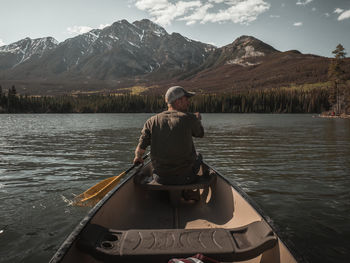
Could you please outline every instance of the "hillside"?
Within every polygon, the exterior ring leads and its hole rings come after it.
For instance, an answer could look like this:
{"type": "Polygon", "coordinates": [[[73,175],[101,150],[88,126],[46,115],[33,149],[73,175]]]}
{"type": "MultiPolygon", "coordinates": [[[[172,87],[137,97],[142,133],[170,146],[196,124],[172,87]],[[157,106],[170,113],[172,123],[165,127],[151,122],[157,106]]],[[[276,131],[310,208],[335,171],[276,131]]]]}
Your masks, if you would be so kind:
{"type": "MultiPolygon", "coordinates": [[[[4,90],[15,84],[18,93],[32,95],[52,95],[82,92],[99,93],[122,93],[129,92],[137,87],[139,93],[161,93],[171,85],[182,85],[192,90],[207,93],[218,93],[257,89],[285,87],[308,83],[327,82],[329,58],[306,54],[295,51],[280,52],[271,46],[251,36],[241,36],[230,44],[220,48],[189,39],[178,33],[168,34],[165,29],[147,19],[130,23],[125,20],[118,21],[103,29],[96,29],[60,43],[49,37],[34,40],[27,38],[0,48],[0,84],[4,90]]],[[[348,69],[350,60],[346,59],[348,69]]]]}

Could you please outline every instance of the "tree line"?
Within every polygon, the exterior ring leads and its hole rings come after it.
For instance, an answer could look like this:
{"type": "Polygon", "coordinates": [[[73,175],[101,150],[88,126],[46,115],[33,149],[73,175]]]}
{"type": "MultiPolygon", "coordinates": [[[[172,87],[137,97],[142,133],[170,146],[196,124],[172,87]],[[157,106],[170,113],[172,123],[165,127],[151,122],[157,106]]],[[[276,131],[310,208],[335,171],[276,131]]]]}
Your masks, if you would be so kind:
{"type": "MultiPolygon", "coordinates": [[[[213,113],[322,113],[328,115],[350,114],[350,81],[347,79],[350,73],[345,70],[346,65],[345,62],[346,54],[345,50],[340,43],[333,52],[334,56],[329,66],[328,73],[329,85],[305,89],[301,88],[284,88],[259,90],[257,89],[239,93],[221,94],[201,94],[194,97],[191,100],[190,110],[194,112],[213,113]]],[[[155,95],[134,95],[130,94],[122,95],[82,95],[74,96],[70,95],[50,97],[51,96],[41,96],[37,97],[18,95],[14,85],[5,94],[0,84],[0,113],[139,113],[143,112],[150,113],[157,113],[167,108],[163,96],[155,95]]]]}
{"type": "MultiPolygon", "coordinates": [[[[331,105],[329,102],[329,89],[322,87],[317,88],[303,89],[283,88],[285,89],[251,90],[246,92],[226,94],[198,94],[191,99],[190,111],[208,113],[320,113],[329,110],[331,105]]],[[[164,96],[154,95],[133,95],[129,94],[121,95],[80,95],[76,96],[68,95],[51,97],[47,96],[38,97],[18,95],[14,86],[7,93],[3,93],[0,86],[0,113],[140,113],[144,112],[149,113],[155,113],[166,109],[166,105],[164,101],[164,96]]]]}

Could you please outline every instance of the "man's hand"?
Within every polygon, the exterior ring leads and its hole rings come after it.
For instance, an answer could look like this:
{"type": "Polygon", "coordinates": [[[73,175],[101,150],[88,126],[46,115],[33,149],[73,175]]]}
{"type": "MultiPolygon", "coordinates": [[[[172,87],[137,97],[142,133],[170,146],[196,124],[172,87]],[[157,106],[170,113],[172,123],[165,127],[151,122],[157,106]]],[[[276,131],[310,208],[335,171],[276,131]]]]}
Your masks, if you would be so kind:
{"type": "Polygon", "coordinates": [[[203,119],[201,118],[201,114],[199,112],[195,112],[197,113],[194,113],[199,120],[203,119]]]}
{"type": "Polygon", "coordinates": [[[144,163],[144,161],[142,157],[136,157],[136,155],[133,161],[134,164],[136,165],[144,163]]]}
{"type": "Polygon", "coordinates": [[[136,165],[145,163],[144,162],[143,157],[142,159],[144,152],[145,154],[145,150],[138,147],[137,147],[135,151],[135,157],[133,161],[133,163],[136,165]]]}

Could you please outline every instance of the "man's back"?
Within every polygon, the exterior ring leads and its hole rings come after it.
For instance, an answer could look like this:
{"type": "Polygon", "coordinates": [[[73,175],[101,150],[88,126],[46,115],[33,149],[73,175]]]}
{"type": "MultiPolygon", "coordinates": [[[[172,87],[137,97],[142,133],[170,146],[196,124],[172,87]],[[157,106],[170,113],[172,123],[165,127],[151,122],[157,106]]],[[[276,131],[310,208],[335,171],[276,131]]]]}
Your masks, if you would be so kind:
{"type": "Polygon", "coordinates": [[[152,163],[156,173],[161,176],[176,176],[188,172],[192,167],[196,158],[196,154],[193,142],[192,136],[197,137],[204,137],[204,130],[199,119],[193,113],[186,113],[174,110],[165,111],[152,117],[145,123],[140,140],[140,147],[144,149],[149,145],[151,145],[151,153],[152,163]]]}

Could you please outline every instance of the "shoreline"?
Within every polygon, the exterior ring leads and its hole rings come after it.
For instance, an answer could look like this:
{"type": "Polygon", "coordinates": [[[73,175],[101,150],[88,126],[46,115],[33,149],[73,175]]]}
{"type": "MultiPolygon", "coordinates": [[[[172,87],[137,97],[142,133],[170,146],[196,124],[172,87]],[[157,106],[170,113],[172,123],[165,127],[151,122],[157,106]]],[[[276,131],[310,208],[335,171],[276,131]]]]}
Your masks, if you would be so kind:
{"type": "Polygon", "coordinates": [[[320,114],[316,117],[322,118],[337,119],[350,119],[350,115],[346,114],[336,115],[320,114]]]}

